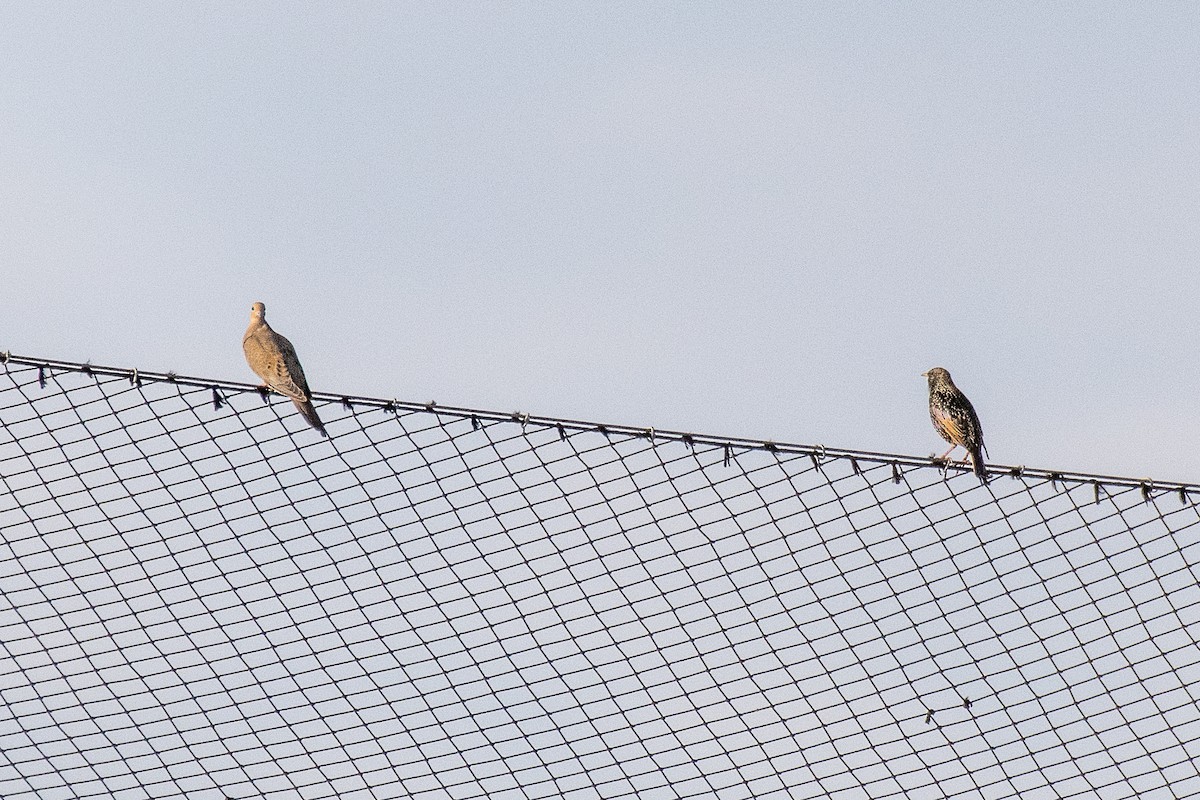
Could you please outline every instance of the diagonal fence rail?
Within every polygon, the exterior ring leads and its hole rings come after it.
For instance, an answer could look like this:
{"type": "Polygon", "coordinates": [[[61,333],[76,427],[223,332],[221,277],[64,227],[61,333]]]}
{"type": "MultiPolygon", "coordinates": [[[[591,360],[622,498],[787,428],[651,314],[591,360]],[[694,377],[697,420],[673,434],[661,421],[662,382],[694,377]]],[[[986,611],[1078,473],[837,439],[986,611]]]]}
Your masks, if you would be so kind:
{"type": "Polygon", "coordinates": [[[334,395],[317,395],[333,439],[319,439],[281,398],[264,398],[250,385],[1,355],[0,399],[0,798],[24,800],[66,798],[745,798],[1180,798],[1200,796],[1200,569],[1200,486],[994,465],[987,485],[963,470],[925,459],[334,395]]]}

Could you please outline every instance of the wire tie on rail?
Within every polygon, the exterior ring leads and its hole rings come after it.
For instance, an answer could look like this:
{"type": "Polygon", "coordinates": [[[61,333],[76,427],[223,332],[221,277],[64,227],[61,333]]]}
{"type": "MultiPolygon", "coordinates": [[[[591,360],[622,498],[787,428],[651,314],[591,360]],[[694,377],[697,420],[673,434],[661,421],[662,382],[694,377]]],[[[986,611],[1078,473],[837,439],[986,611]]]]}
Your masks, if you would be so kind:
{"type": "Polygon", "coordinates": [[[470,418],[472,426],[472,431],[478,431],[482,427],[479,418],[476,414],[472,414],[470,418]]]}
{"type": "Polygon", "coordinates": [[[901,481],[901,474],[898,462],[892,462],[891,466],[892,472],[892,479],[895,484],[899,484],[901,481]]]}
{"type": "Polygon", "coordinates": [[[694,450],[694,438],[692,434],[683,434],[681,440],[689,450],[694,450]]]}
{"type": "Polygon", "coordinates": [[[438,403],[434,400],[429,400],[425,405],[425,410],[428,412],[433,412],[438,403]]]}
{"type": "Polygon", "coordinates": [[[606,439],[611,440],[609,431],[606,425],[598,425],[597,430],[604,435],[606,439]]]}
{"type": "Polygon", "coordinates": [[[858,475],[862,475],[862,472],[858,463],[855,458],[850,458],[853,474],[858,475]]]}
{"type": "Polygon", "coordinates": [[[556,425],[559,436],[560,441],[566,441],[567,436],[565,428],[561,422],[556,425]]]}
{"type": "Polygon", "coordinates": [[[817,444],[814,452],[810,453],[810,458],[816,470],[820,471],[822,463],[825,459],[826,455],[826,447],[822,444],[817,444]]]}
{"type": "Polygon", "coordinates": [[[1180,486],[1178,489],[1179,500],[1182,505],[1186,505],[1188,501],[1187,500],[1187,491],[1184,486],[1180,486]]]}
{"type": "Polygon", "coordinates": [[[731,458],[732,456],[731,451],[731,447],[727,442],[724,446],[724,466],[727,467],[730,465],[731,458]]]}
{"type": "Polygon", "coordinates": [[[40,388],[44,389],[46,385],[46,379],[45,366],[38,366],[38,380],[40,388]]]}
{"type": "Polygon", "coordinates": [[[257,387],[257,390],[263,400],[264,404],[269,404],[269,388],[264,385],[257,387]]]}
{"type": "Polygon", "coordinates": [[[1143,501],[1148,503],[1151,499],[1152,493],[1152,482],[1143,481],[1140,485],[1143,501]]]}
{"type": "Polygon", "coordinates": [[[223,404],[221,395],[216,387],[212,387],[212,399],[214,410],[220,410],[223,404]]]}
{"type": "Polygon", "coordinates": [[[1093,480],[1092,483],[1094,491],[1094,503],[1099,504],[1101,497],[1101,484],[1097,481],[1093,480]]]}

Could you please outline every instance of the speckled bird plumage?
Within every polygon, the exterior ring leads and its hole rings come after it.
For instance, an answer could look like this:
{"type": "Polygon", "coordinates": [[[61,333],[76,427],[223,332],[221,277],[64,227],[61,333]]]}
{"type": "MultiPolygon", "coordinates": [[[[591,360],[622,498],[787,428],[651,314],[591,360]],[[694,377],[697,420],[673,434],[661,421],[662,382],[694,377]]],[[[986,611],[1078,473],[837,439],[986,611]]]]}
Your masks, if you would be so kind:
{"type": "Polygon", "coordinates": [[[311,394],[295,350],[290,341],[273,330],[265,320],[265,304],[256,301],[252,306],[250,323],[243,338],[243,349],[247,363],[257,376],[262,379],[267,387],[291,399],[303,418],[323,436],[329,437],[311,401],[311,394]]]}
{"type": "Polygon", "coordinates": [[[987,476],[983,455],[985,451],[981,424],[971,402],[954,383],[948,371],[940,367],[936,367],[923,374],[928,380],[930,417],[939,435],[952,446],[941,458],[946,459],[959,445],[968,451],[974,473],[983,481],[987,476]]]}

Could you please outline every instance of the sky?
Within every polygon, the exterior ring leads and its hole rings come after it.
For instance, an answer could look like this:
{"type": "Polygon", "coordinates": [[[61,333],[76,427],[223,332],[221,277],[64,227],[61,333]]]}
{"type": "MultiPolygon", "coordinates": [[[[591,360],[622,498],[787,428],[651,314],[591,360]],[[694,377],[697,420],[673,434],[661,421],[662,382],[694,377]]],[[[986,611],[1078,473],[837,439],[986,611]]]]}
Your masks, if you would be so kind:
{"type": "Polygon", "coordinates": [[[1189,4],[629,3],[460,4],[4,3],[0,23],[0,350],[31,356],[253,382],[238,345],[254,300],[266,302],[269,321],[295,344],[314,390],[915,455],[944,451],[927,415],[925,369],[944,365],[976,405],[993,463],[1200,482],[1200,380],[1195,353],[1200,233],[1200,10],[1189,4]]]}

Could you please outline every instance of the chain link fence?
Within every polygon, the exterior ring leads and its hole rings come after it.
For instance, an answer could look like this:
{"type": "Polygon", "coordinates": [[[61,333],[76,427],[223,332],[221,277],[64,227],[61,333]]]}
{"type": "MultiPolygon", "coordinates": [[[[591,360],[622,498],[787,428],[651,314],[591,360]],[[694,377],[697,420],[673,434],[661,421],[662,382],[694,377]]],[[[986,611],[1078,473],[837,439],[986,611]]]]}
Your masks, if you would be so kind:
{"type": "Polygon", "coordinates": [[[1182,798],[1200,796],[1200,569],[1200,487],[994,466],[991,482],[928,459],[749,441],[363,398],[317,395],[332,439],[320,439],[281,397],[267,398],[248,385],[3,355],[0,397],[0,797],[10,800],[185,798],[201,800],[556,798],[1182,798]]]}

